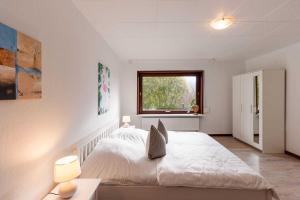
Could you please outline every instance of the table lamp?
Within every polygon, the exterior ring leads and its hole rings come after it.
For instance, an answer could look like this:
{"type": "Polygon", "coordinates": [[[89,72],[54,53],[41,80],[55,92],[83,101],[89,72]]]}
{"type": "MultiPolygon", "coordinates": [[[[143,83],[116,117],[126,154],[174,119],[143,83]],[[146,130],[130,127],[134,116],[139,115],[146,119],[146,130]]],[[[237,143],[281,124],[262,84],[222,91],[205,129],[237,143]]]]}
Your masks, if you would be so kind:
{"type": "Polygon", "coordinates": [[[124,124],[123,126],[124,128],[128,128],[129,126],[129,122],[131,122],[130,116],[123,116],[123,119],[122,120],[124,124]]]}
{"type": "Polygon", "coordinates": [[[73,155],[74,156],[70,156],[64,157],[60,159],[55,162],[54,177],[54,181],[58,183],[59,183],[59,196],[64,199],[72,197],[75,192],[76,192],[77,188],[76,182],[72,181],[81,174],[81,170],[79,161],[77,156],[73,155]]]}

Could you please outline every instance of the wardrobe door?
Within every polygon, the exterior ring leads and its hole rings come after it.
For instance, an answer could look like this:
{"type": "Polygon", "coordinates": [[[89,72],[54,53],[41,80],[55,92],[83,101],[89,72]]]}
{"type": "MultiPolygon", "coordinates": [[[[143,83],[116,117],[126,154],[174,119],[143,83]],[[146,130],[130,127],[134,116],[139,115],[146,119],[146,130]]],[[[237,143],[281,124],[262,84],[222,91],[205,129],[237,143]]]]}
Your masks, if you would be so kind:
{"type": "Polygon", "coordinates": [[[233,106],[232,104],[233,112],[233,136],[236,138],[241,139],[241,76],[236,76],[234,77],[233,78],[233,106]]]}
{"type": "Polygon", "coordinates": [[[252,144],[253,129],[253,116],[252,112],[253,108],[253,75],[251,74],[244,74],[246,75],[242,75],[241,84],[241,94],[242,92],[241,99],[242,106],[241,123],[241,139],[245,142],[249,144],[252,144]]]}

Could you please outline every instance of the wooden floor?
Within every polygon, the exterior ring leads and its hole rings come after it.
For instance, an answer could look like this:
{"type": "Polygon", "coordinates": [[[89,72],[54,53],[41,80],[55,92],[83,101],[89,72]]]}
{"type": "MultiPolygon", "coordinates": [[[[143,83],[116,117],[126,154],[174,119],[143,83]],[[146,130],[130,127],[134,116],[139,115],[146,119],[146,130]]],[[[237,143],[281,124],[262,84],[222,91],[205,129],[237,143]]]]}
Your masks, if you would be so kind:
{"type": "Polygon", "coordinates": [[[232,137],[226,136],[218,136],[214,137],[217,141],[226,147],[255,170],[259,172],[274,186],[276,191],[279,195],[281,200],[300,200],[300,160],[285,154],[263,154],[255,149],[237,140],[232,137]]]}

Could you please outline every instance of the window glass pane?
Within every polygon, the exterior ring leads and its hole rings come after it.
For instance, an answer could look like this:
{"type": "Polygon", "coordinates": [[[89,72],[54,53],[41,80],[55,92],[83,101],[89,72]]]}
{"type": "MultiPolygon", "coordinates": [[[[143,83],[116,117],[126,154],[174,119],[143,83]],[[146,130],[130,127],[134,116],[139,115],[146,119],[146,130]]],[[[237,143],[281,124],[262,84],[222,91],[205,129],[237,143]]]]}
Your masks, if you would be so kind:
{"type": "Polygon", "coordinates": [[[143,97],[142,95],[143,101],[143,111],[153,111],[157,110],[164,111],[184,111],[189,110],[191,105],[196,104],[196,76],[172,76],[166,77],[160,76],[162,77],[143,77],[143,97]]]}

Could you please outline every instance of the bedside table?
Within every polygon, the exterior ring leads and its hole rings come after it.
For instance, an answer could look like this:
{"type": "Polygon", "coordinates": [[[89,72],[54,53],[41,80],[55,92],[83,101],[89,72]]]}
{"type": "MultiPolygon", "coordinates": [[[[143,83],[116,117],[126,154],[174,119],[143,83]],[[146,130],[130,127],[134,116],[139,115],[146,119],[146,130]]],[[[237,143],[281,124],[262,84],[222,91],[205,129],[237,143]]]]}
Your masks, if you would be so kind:
{"type": "MultiPolygon", "coordinates": [[[[77,186],[77,190],[75,194],[68,200],[96,200],[96,191],[101,181],[100,179],[76,179],[77,186]]],[[[53,194],[49,194],[42,200],[64,200],[58,196],[60,195],[56,195],[54,194],[58,194],[58,185],[49,193],[55,193],[53,194]]]]}

